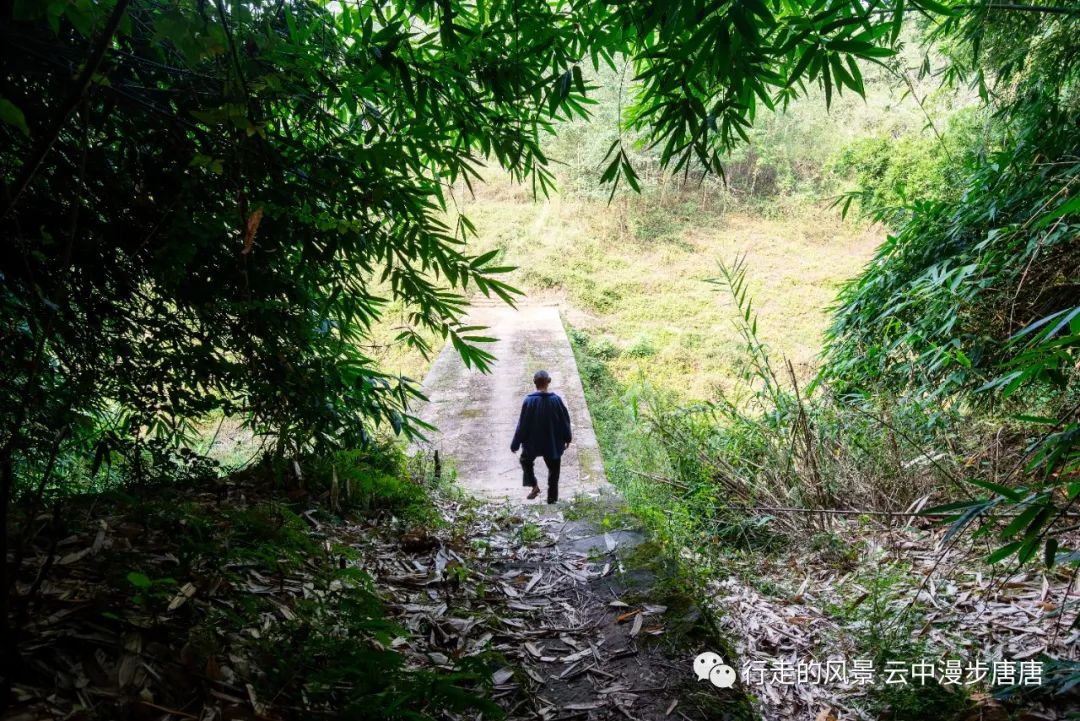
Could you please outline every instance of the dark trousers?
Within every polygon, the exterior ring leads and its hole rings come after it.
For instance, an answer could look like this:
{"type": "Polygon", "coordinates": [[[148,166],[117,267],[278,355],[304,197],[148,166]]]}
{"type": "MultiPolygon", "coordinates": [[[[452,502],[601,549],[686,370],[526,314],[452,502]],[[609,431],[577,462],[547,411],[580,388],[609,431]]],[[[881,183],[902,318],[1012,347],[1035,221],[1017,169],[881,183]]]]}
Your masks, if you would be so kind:
{"type": "MultiPolygon", "coordinates": [[[[558,486],[561,464],[561,458],[553,458],[544,456],[543,459],[548,471],[547,503],[552,504],[558,501],[558,486]]],[[[520,457],[520,461],[523,471],[523,486],[530,487],[535,487],[539,484],[534,471],[535,456],[529,456],[523,452],[520,457]]]]}

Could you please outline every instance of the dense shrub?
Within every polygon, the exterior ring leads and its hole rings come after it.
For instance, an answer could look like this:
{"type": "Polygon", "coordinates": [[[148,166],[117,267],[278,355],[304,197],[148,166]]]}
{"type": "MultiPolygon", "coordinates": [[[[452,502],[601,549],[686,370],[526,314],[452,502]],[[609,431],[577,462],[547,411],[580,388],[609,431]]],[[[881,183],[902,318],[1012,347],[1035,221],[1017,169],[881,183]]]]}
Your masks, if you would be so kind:
{"type": "Polygon", "coordinates": [[[857,187],[860,203],[867,212],[876,212],[893,225],[907,217],[904,209],[914,203],[936,200],[955,203],[961,199],[966,169],[981,153],[986,142],[979,135],[986,122],[976,108],[967,108],[948,116],[939,136],[927,130],[920,132],[886,130],[854,140],[830,161],[832,171],[841,176],[850,177],[857,187]]]}

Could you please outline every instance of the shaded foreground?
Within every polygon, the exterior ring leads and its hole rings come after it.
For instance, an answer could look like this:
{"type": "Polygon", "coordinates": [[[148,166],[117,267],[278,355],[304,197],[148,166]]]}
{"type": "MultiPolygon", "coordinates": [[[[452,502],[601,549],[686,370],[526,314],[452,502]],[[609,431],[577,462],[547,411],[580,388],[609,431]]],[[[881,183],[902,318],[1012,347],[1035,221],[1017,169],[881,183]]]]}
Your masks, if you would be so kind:
{"type": "MultiPolygon", "coordinates": [[[[374,541],[372,552],[381,562],[376,576],[399,602],[409,628],[445,641],[445,654],[476,654],[486,645],[503,660],[492,676],[495,701],[514,719],[684,719],[752,718],[749,705],[741,693],[697,683],[691,671],[694,652],[708,648],[713,627],[684,588],[677,570],[641,532],[634,530],[635,520],[621,509],[621,501],[606,495],[551,509],[532,509],[467,501],[446,503],[443,512],[460,520],[457,526],[445,533],[411,539],[413,543],[432,544],[432,550],[407,558],[395,553],[393,538],[374,541]],[[450,575],[453,592],[436,591],[439,580],[450,575]]],[[[432,654],[421,645],[412,651],[432,654]]]]}
{"type": "Polygon", "coordinates": [[[191,488],[164,487],[88,497],[71,509],[69,525],[54,538],[46,525],[27,549],[20,586],[26,602],[15,703],[4,718],[168,719],[405,718],[615,719],[716,718],[720,709],[749,718],[744,699],[692,681],[690,650],[705,643],[707,622],[683,592],[675,572],[639,533],[617,530],[624,517],[607,499],[542,510],[546,515],[434,493],[432,502],[418,501],[411,480],[391,491],[413,503],[367,516],[333,510],[338,492],[292,489],[288,501],[241,477],[191,488]],[[52,566],[36,589],[31,587],[40,569],[52,566]]]}

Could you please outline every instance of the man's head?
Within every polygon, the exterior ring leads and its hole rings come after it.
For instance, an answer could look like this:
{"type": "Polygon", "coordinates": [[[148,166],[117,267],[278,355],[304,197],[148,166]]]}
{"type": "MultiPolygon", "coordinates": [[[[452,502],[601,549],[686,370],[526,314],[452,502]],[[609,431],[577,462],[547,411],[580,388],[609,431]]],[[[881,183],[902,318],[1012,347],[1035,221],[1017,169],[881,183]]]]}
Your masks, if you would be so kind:
{"type": "Polygon", "coordinates": [[[538,390],[545,390],[549,385],[551,381],[551,375],[545,370],[539,370],[533,375],[534,384],[538,390]]]}

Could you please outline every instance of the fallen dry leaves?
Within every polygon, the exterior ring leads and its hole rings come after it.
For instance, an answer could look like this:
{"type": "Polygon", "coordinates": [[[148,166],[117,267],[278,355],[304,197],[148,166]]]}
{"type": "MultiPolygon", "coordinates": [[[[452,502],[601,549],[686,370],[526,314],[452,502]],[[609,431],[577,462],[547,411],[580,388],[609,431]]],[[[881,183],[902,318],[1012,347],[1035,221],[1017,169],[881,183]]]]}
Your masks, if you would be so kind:
{"type": "MultiPolygon", "coordinates": [[[[859,658],[859,635],[865,632],[866,619],[855,613],[877,593],[868,582],[877,573],[903,574],[886,596],[888,623],[908,614],[915,639],[927,642],[935,662],[948,658],[968,658],[1026,660],[1046,654],[1052,658],[1078,660],[1080,631],[1071,628],[1077,614],[1080,586],[1066,570],[1050,574],[1036,570],[1012,575],[982,565],[978,559],[985,549],[956,545],[942,552],[939,546],[944,530],[924,530],[910,527],[868,530],[850,524],[836,530],[850,544],[862,544],[855,568],[846,569],[801,547],[764,563],[760,558],[746,561],[747,571],[740,576],[726,574],[719,567],[707,591],[722,627],[732,633],[741,663],[784,661],[791,663],[859,658]],[[839,618],[827,609],[845,608],[852,618],[839,618]],[[762,592],[760,588],[796,588],[795,592],[762,592]],[[1067,599],[1067,612],[1059,615],[1055,610],[1067,599]]],[[[808,719],[871,719],[859,706],[866,688],[855,684],[767,684],[755,688],[760,712],[765,720],[808,719]]],[[[1023,711],[1033,721],[1065,718],[1064,711],[1035,707],[1023,711]]],[[[993,718],[1005,709],[988,698],[980,703],[977,694],[974,698],[984,718],[993,718]]],[[[690,562],[708,562],[687,552],[690,562]]]]}
{"type": "MultiPolygon", "coordinates": [[[[304,709],[283,707],[273,693],[260,692],[258,659],[250,653],[251,641],[271,637],[278,626],[297,620],[297,603],[324,596],[316,580],[327,567],[357,567],[371,577],[391,619],[407,632],[389,642],[411,668],[450,673],[471,657],[503,658],[491,675],[492,697],[512,720],[709,718],[692,700],[679,697],[691,674],[685,651],[646,641],[669,633],[667,607],[649,600],[647,586],[631,589],[619,552],[623,541],[584,522],[569,522],[560,512],[526,519],[507,506],[440,499],[437,507],[445,522],[433,528],[410,528],[394,521],[329,523],[312,508],[296,510],[313,544],[298,563],[277,566],[257,557],[250,560],[186,559],[179,541],[197,532],[181,517],[174,526],[148,523],[134,512],[91,503],[72,533],[55,544],[55,565],[36,595],[21,646],[28,674],[15,685],[15,704],[4,721],[35,721],[50,718],[114,719],[118,721],[304,718],[304,709]],[[259,599],[257,621],[242,628],[209,628],[207,618],[223,618],[249,604],[246,599],[259,599]],[[526,521],[539,529],[536,540],[523,542],[521,530],[526,521]],[[133,567],[141,570],[130,583],[123,578],[133,567]],[[348,559],[331,551],[348,547],[348,559]]],[[[230,509],[253,507],[258,489],[230,486],[187,496],[206,516],[222,519],[230,509]]],[[[42,540],[26,556],[24,580],[46,563],[49,545],[42,540]]],[[[476,717],[444,711],[440,717],[451,721],[476,717]]]]}

